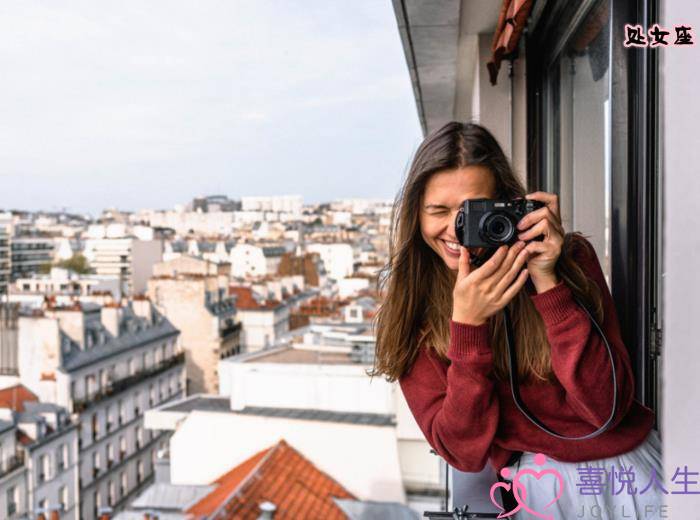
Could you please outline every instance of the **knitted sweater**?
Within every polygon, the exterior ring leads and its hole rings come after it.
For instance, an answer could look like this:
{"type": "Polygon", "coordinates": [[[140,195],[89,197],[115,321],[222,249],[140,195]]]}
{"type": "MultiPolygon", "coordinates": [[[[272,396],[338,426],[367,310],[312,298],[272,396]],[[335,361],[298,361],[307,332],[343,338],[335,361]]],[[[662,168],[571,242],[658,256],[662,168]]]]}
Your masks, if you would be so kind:
{"type": "MultiPolygon", "coordinates": [[[[488,459],[497,471],[504,467],[514,451],[540,452],[558,461],[577,462],[607,458],[632,450],[644,441],[654,424],[654,412],[634,399],[634,378],[628,353],[622,341],[615,307],[594,250],[587,240],[574,253],[574,260],[600,288],[604,312],[603,329],[613,350],[616,367],[618,406],[611,429],[593,438],[585,440],[562,440],[547,434],[529,421],[517,408],[513,400],[509,382],[500,382],[493,376],[493,355],[490,343],[488,323],[477,326],[450,321],[451,338],[447,355],[449,362],[441,360],[433,349],[421,344],[416,361],[398,381],[410,409],[427,441],[450,465],[461,471],[482,471],[488,459]]],[[[612,388],[610,360],[603,340],[573,298],[570,288],[562,280],[555,287],[538,294],[532,292],[528,295],[543,319],[551,352],[551,361],[556,383],[519,384],[521,398],[530,411],[551,429],[563,435],[580,436],[594,431],[606,421],[611,414],[612,388]]]]}

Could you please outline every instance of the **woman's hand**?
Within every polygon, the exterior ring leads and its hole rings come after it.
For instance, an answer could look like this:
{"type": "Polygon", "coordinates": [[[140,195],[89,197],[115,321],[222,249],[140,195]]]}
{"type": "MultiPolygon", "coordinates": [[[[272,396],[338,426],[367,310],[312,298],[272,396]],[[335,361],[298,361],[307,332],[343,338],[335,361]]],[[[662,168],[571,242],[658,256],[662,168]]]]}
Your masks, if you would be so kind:
{"type": "Polygon", "coordinates": [[[457,278],[453,293],[453,310],[452,321],[473,325],[481,325],[491,316],[503,308],[517,293],[523,287],[528,275],[528,269],[522,269],[529,255],[524,242],[520,241],[509,248],[505,245],[500,247],[486,263],[472,271],[469,261],[469,252],[465,247],[460,247],[460,257],[457,278]]]}
{"type": "Polygon", "coordinates": [[[527,199],[535,200],[545,203],[544,207],[530,213],[521,219],[517,226],[519,231],[518,238],[523,241],[533,240],[528,243],[525,249],[531,254],[528,263],[528,271],[538,293],[546,291],[559,283],[555,270],[556,263],[561,253],[565,233],[561,223],[559,209],[558,198],[556,194],[541,192],[536,192],[526,195],[527,199]],[[544,241],[533,241],[539,235],[544,235],[544,241]]]}

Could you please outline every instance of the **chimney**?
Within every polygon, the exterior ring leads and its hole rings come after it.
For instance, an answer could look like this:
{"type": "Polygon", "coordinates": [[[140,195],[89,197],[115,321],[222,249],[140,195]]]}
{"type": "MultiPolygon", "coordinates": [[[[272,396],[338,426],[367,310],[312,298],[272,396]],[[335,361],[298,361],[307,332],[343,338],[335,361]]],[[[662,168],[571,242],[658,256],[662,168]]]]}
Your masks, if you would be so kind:
{"type": "Polygon", "coordinates": [[[110,520],[112,516],[112,509],[109,507],[100,507],[98,511],[98,519],[101,520],[110,520]]]}
{"type": "Polygon", "coordinates": [[[132,308],[135,314],[138,316],[146,319],[149,325],[153,322],[153,317],[151,303],[149,299],[140,295],[139,297],[135,297],[132,301],[132,308]]]}
{"type": "Polygon", "coordinates": [[[101,320],[104,327],[115,337],[119,337],[119,326],[122,310],[118,304],[111,305],[106,305],[101,308],[101,320]]]}
{"type": "Polygon", "coordinates": [[[60,520],[60,516],[59,509],[53,508],[55,509],[51,509],[49,515],[49,520],[60,520]]]}
{"type": "Polygon", "coordinates": [[[44,510],[40,510],[37,516],[37,520],[47,520],[47,518],[44,512],[44,510]]]}
{"type": "Polygon", "coordinates": [[[260,514],[257,520],[273,520],[276,510],[276,505],[269,501],[265,501],[259,504],[260,514]]]}

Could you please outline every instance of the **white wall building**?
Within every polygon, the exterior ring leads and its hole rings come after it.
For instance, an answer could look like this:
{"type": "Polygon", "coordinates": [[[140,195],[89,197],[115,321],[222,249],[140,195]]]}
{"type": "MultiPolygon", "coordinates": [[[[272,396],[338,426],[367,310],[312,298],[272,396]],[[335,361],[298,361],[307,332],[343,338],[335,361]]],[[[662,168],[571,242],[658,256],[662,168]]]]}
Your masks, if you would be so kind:
{"type": "Polygon", "coordinates": [[[431,454],[405,404],[395,385],[378,378],[371,380],[366,374],[369,364],[358,361],[349,343],[345,347],[328,345],[281,347],[263,352],[235,356],[220,363],[221,390],[228,395],[219,398],[194,396],[183,402],[150,411],[146,417],[146,427],[175,430],[170,445],[172,482],[186,484],[207,484],[228,468],[271,443],[283,438],[298,449],[321,469],[331,475],[361,500],[394,501],[409,505],[418,511],[427,506],[436,507],[435,499],[426,498],[422,493],[428,490],[435,492],[442,486],[440,460],[431,454]]]}
{"type": "Polygon", "coordinates": [[[324,264],[326,272],[328,276],[337,280],[351,276],[354,271],[354,255],[352,246],[350,244],[340,243],[327,244],[319,243],[313,243],[306,246],[307,252],[314,252],[319,254],[324,264]]]}
{"type": "Polygon", "coordinates": [[[125,307],[116,305],[101,307],[90,304],[51,308],[19,318],[19,374],[21,382],[45,402],[51,402],[70,409],[79,425],[79,440],[81,516],[86,519],[95,519],[98,508],[105,506],[118,507],[149,481],[153,472],[152,465],[157,449],[165,445],[165,439],[157,432],[144,431],[141,417],[144,410],[184,394],[184,359],[178,344],[179,331],[152,307],[148,300],[138,300],[125,307]]]}
{"type": "Polygon", "coordinates": [[[136,294],[141,294],[145,291],[148,279],[151,277],[153,265],[161,261],[163,253],[163,245],[162,240],[140,240],[134,237],[123,237],[119,238],[98,238],[86,240],[84,254],[90,265],[98,275],[113,276],[120,279],[123,293],[131,295],[136,294]]]}

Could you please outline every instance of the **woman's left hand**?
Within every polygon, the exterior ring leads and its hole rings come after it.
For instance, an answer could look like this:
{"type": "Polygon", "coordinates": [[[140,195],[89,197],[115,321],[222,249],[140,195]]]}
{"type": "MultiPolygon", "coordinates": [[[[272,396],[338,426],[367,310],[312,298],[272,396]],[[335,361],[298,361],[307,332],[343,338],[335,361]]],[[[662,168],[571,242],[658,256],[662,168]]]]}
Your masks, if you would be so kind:
{"type": "Polygon", "coordinates": [[[555,265],[561,253],[565,233],[561,223],[558,199],[556,194],[544,192],[536,192],[526,195],[526,199],[541,201],[546,206],[528,214],[520,220],[517,226],[519,231],[518,238],[524,241],[530,241],[526,247],[530,254],[527,269],[538,293],[545,291],[557,285],[559,281],[555,271],[555,265]],[[540,241],[532,240],[540,235],[544,235],[544,240],[540,241]]]}

